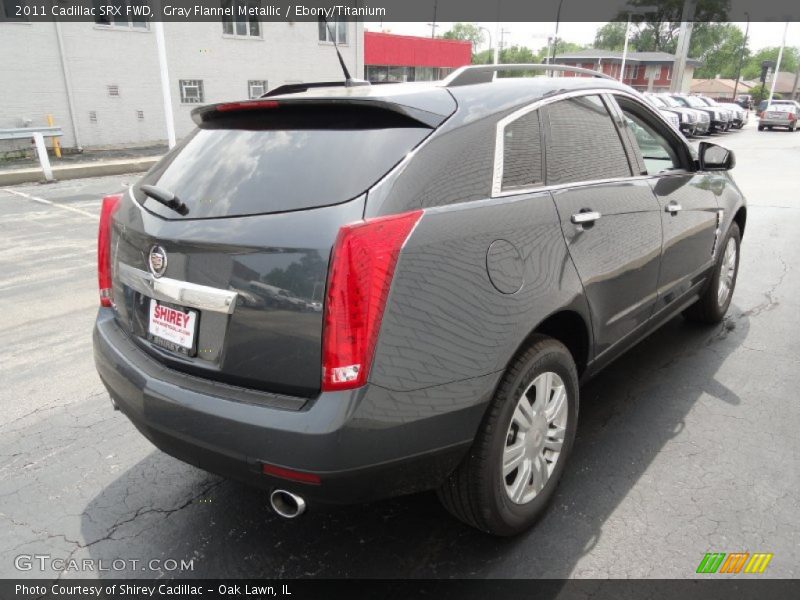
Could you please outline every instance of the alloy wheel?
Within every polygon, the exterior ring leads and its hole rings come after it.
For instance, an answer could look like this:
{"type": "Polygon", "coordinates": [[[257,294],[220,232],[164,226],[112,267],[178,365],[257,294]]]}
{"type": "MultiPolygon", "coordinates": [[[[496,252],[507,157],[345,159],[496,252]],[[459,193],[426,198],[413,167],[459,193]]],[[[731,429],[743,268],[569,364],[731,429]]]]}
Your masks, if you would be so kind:
{"type": "Polygon", "coordinates": [[[722,265],[719,278],[718,291],[718,295],[717,300],[720,307],[724,306],[733,288],[736,271],[737,261],[737,247],[735,239],[730,238],[727,243],[725,248],[722,265]]]}
{"type": "Polygon", "coordinates": [[[502,456],[502,474],[507,497],[516,504],[526,504],[539,494],[549,479],[559,459],[565,438],[569,408],[566,388],[561,377],[553,372],[546,372],[537,376],[519,397],[506,436],[506,442],[502,456]]]}

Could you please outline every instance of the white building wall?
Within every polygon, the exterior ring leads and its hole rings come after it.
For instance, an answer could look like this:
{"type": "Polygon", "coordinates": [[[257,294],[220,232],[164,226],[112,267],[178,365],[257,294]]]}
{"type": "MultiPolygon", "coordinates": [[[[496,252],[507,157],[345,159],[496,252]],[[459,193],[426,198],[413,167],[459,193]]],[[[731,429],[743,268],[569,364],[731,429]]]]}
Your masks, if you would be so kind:
{"type": "MultiPolygon", "coordinates": [[[[152,29],[104,27],[89,23],[61,23],[63,38],[74,98],[74,109],[82,145],[86,148],[137,146],[165,143],[166,136],[155,35],[152,29]],[[119,97],[110,96],[108,86],[118,86],[119,97]],[[96,122],[91,122],[91,112],[96,114],[96,122]]],[[[286,83],[343,79],[333,45],[319,41],[317,22],[261,22],[261,36],[244,38],[223,35],[222,22],[182,23],[164,23],[168,65],[176,131],[179,139],[193,128],[189,112],[198,105],[181,103],[179,79],[201,79],[204,85],[204,103],[247,98],[247,81],[257,79],[267,80],[270,89],[286,83]]],[[[65,133],[62,143],[65,147],[75,147],[75,137],[70,123],[66,90],[61,72],[59,52],[53,23],[0,23],[0,128],[22,126],[24,117],[32,119],[34,125],[45,125],[45,114],[52,114],[65,133]]],[[[354,78],[363,72],[363,24],[349,22],[348,43],[339,47],[354,78]]],[[[0,152],[10,149],[9,142],[0,142],[0,152]]]]}
{"type": "MultiPolygon", "coordinates": [[[[56,124],[60,125],[64,131],[67,145],[74,145],[74,137],[69,118],[67,99],[60,63],[58,59],[58,49],[54,23],[38,23],[0,22],[0,92],[0,128],[24,127],[25,120],[30,120],[33,126],[47,126],[46,115],[51,113],[56,124]]],[[[31,147],[29,140],[0,142],[0,151],[31,147]]]]}
{"type": "MultiPolygon", "coordinates": [[[[179,80],[201,79],[204,85],[205,103],[246,99],[248,95],[247,80],[267,80],[270,90],[284,83],[335,80],[343,80],[343,75],[332,44],[319,41],[317,22],[261,22],[261,38],[224,36],[221,23],[189,23],[171,22],[164,25],[173,107],[175,115],[176,135],[180,138],[194,127],[189,114],[197,104],[181,104],[179,80]]],[[[340,45],[340,50],[353,77],[363,73],[363,28],[361,24],[349,23],[348,45],[340,45]]]]}

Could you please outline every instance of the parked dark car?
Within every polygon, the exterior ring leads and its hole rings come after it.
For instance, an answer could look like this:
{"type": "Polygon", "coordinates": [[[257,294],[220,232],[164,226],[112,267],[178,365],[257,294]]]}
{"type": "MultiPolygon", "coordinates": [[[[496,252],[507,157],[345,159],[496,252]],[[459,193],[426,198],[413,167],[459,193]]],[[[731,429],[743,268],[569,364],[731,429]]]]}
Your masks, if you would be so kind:
{"type": "Polygon", "coordinates": [[[283,516],[296,517],[313,503],[354,503],[435,488],[447,510],[468,524],[496,535],[513,535],[532,525],[553,496],[575,438],[581,384],[676,314],[704,323],[720,323],[732,300],[746,218],[745,200],[728,173],[735,163],[731,151],[703,141],[697,153],[637,91],[608,78],[559,77],[493,78],[494,70],[542,69],[541,65],[465,66],[443,82],[349,87],[287,87],[258,100],[213,104],[193,111],[198,128],[125,193],[104,198],[99,231],[98,262],[101,305],[94,330],[95,365],[115,404],[154,445],[190,464],[270,490],[271,505],[283,516]],[[282,290],[291,301],[275,304],[250,298],[282,290]]]}
{"type": "Polygon", "coordinates": [[[726,132],[731,128],[732,124],[731,118],[728,110],[720,107],[714,107],[710,106],[699,97],[685,94],[672,94],[671,97],[684,106],[706,112],[710,120],[710,126],[709,131],[716,132],[726,132]]]}

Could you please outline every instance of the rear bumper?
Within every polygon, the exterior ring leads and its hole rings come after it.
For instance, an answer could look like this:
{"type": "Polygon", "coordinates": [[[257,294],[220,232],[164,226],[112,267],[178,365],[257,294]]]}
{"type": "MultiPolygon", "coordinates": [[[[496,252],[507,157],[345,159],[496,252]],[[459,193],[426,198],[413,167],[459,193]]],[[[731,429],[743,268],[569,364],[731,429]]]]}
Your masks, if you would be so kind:
{"type": "Polygon", "coordinates": [[[797,121],[793,122],[786,120],[770,119],[764,118],[759,119],[759,125],[762,126],[783,127],[790,128],[793,123],[797,123],[797,121]]]}
{"type": "Polygon", "coordinates": [[[394,392],[372,385],[348,392],[325,393],[297,408],[281,396],[260,392],[255,393],[211,382],[168,369],[143,353],[117,325],[112,309],[100,309],[94,331],[94,353],[98,374],[118,407],[151,442],[165,452],[197,467],[267,489],[282,488],[302,495],[309,501],[339,504],[356,503],[438,487],[461,460],[471,444],[499,376],[495,374],[413,392],[394,392]],[[264,463],[318,475],[322,484],[314,485],[289,481],[262,474],[264,463]]]}

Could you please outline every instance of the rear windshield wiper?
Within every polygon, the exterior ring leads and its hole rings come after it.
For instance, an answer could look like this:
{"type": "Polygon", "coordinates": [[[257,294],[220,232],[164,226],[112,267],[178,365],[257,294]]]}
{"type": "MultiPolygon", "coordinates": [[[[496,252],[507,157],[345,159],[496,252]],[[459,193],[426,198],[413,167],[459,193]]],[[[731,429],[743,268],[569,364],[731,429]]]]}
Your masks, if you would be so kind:
{"type": "Polygon", "coordinates": [[[144,194],[172,210],[183,216],[187,215],[189,212],[189,208],[172,193],[168,191],[158,187],[150,185],[140,185],[139,188],[144,194]]]}

